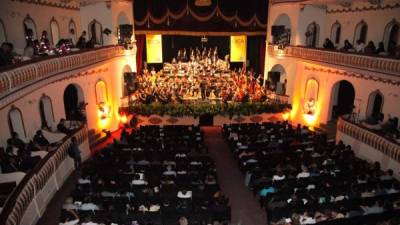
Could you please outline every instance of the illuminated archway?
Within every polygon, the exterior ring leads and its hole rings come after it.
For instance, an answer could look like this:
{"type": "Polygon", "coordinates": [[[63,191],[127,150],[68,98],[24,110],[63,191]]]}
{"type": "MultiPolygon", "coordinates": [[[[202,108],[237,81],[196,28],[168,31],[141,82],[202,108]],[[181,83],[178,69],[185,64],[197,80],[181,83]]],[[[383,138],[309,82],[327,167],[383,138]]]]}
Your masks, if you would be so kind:
{"type": "Polygon", "coordinates": [[[106,82],[102,80],[98,80],[95,86],[96,103],[97,107],[97,117],[98,121],[97,124],[99,129],[101,130],[109,128],[110,122],[111,122],[112,112],[112,105],[110,101],[109,100],[106,82]]]}

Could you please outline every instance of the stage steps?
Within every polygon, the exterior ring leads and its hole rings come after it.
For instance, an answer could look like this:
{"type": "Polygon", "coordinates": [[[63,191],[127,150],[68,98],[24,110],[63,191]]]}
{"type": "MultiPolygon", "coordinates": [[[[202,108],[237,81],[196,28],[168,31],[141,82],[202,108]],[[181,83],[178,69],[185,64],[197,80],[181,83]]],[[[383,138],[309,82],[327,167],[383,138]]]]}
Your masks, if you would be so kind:
{"type": "Polygon", "coordinates": [[[107,140],[107,136],[105,132],[100,131],[93,129],[92,129],[88,131],[89,143],[91,149],[100,144],[106,141],[107,140]]]}

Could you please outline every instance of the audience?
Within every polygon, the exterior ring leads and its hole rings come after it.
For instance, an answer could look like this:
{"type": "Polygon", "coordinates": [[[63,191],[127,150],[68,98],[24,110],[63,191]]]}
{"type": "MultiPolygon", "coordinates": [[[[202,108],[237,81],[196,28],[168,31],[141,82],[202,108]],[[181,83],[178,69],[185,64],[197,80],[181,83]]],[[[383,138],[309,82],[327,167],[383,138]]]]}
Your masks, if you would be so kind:
{"type": "Polygon", "coordinates": [[[75,221],[81,217],[84,223],[94,224],[130,224],[142,225],[211,224],[230,220],[230,209],[227,198],[223,195],[216,180],[215,164],[207,154],[207,149],[203,141],[203,135],[198,126],[147,126],[130,132],[126,130],[121,134],[121,138],[124,142],[115,141],[113,145],[101,150],[88,162],[82,165],[81,177],[76,184],[76,189],[66,201],[63,207],[61,221],[75,221]],[[73,209],[78,217],[68,214],[73,209]],[[65,215],[69,215],[69,220],[65,220],[65,215]]]}
{"type": "Polygon", "coordinates": [[[342,141],[335,145],[334,140],[328,140],[325,134],[312,132],[299,126],[295,128],[286,122],[250,124],[240,124],[224,125],[224,133],[232,148],[233,153],[239,162],[240,168],[245,175],[246,182],[260,202],[262,207],[266,208],[270,224],[347,224],[375,224],[397,218],[400,211],[396,208],[400,199],[399,182],[393,178],[393,170],[381,171],[379,162],[372,164],[360,159],[356,158],[350,146],[345,146],[342,141]]]}
{"type": "Polygon", "coordinates": [[[323,48],[328,49],[335,49],[335,47],[332,41],[328,38],[326,38],[324,44],[323,43],[323,48]]]}
{"type": "Polygon", "coordinates": [[[14,62],[13,46],[11,43],[5,42],[3,43],[2,43],[0,51],[0,67],[1,67],[13,64],[14,62]]]}

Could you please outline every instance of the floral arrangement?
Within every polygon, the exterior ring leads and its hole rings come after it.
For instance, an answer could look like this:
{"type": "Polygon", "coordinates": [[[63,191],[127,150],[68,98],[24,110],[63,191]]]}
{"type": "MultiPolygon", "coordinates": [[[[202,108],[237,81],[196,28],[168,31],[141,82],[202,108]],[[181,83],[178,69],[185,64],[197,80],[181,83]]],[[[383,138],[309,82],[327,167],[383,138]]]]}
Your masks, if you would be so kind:
{"type": "Polygon", "coordinates": [[[228,116],[232,118],[234,116],[240,116],[242,115],[247,116],[256,114],[269,113],[279,113],[291,108],[291,105],[286,103],[269,103],[250,102],[246,103],[227,103],[229,104],[220,103],[212,104],[208,103],[186,104],[175,104],[171,103],[167,104],[154,103],[150,104],[142,104],[132,105],[127,109],[129,113],[145,116],[156,115],[162,116],[166,115],[174,117],[192,116],[196,118],[203,115],[210,115],[214,116],[217,115],[228,116]]]}

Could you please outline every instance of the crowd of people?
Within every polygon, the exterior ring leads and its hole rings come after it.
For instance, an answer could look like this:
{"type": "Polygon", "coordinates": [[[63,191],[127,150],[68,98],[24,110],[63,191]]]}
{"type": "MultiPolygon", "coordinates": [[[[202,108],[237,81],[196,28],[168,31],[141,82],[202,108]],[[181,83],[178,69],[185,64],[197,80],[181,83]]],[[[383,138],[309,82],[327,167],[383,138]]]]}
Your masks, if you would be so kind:
{"type": "MultiPolygon", "coordinates": [[[[74,38],[70,37],[70,38],[61,39],[56,43],[51,44],[50,40],[49,40],[47,31],[43,31],[39,39],[35,39],[32,30],[28,29],[26,32],[26,45],[23,54],[16,54],[13,43],[7,42],[2,43],[0,51],[0,68],[6,66],[15,64],[35,58],[52,55],[60,55],[67,54],[73,51],[78,51],[79,49],[90,48],[94,48],[95,44],[95,40],[93,36],[89,41],[86,41],[86,31],[83,31],[81,35],[78,40],[74,44],[74,38]]],[[[75,35],[75,31],[71,28],[70,34],[75,35]]]]}
{"type": "Polygon", "coordinates": [[[267,87],[263,85],[263,78],[261,75],[257,76],[251,71],[233,71],[229,74],[225,76],[197,75],[183,76],[177,76],[164,75],[161,71],[157,74],[154,70],[150,72],[146,71],[141,75],[137,77],[138,86],[131,98],[134,102],[148,104],[153,102],[168,103],[173,102],[180,103],[191,100],[218,100],[224,102],[265,102],[275,89],[274,85],[268,81],[267,87]]]}
{"type": "Polygon", "coordinates": [[[399,183],[394,177],[393,170],[382,171],[379,162],[370,163],[356,157],[350,146],[345,146],[342,141],[335,145],[335,140],[327,140],[326,135],[309,131],[306,127],[293,127],[284,121],[280,123],[248,124],[233,124],[224,126],[224,133],[231,146],[232,151],[239,163],[241,170],[245,175],[245,184],[251,188],[262,206],[266,209],[270,224],[300,225],[307,224],[346,224],[369,225],[383,224],[387,225],[398,224],[400,220],[400,192],[399,183]]]}
{"type": "Polygon", "coordinates": [[[83,165],[75,189],[67,199],[63,207],[60,224],[81,224],[85,225],[108,224],[147,225],[159,225],[218,224],[227,224],[230,220],[230,212],[229,201],[218,186],[215,164],[208,154],[208,150],[203,141],[203,135],[198,126],[147,126],[130,132],[122,130],[120,140],[115,140],[114,144],[100,151],[88,162],[83,165]]]}
{"type": "MultiPolygon", "coordinates": [[[[400,56],[400,46],[394,47],[393,46],[387,51],[383,42],[379,42],[377,47],[373,41],[369,41],[367,45],[361,40],[357,40],[354,46],[348,40],[345,40],[342,48],[338,49],[337,49],[332,41],[328,38],[326,38],[323,44],[323,48],[325,49],[334,50],[338,50],[344,52],[349,52],[362,53],[370,55],[392,56],[393,57],[399,58],[400,56]]],[[[396,44],[392,44],[390,45],[394,45],[396,44]]]]}

